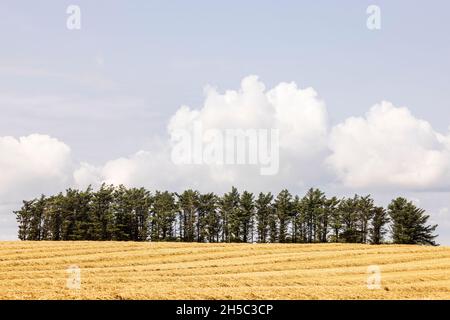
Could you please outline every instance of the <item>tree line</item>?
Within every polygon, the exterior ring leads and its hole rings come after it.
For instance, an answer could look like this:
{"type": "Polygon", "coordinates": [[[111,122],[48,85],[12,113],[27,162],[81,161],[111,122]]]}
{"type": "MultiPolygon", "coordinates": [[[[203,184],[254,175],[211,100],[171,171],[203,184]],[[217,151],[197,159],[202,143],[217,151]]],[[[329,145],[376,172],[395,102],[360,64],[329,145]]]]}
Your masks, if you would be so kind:
{"type": "Polygon", "coordinates": [[[195,242],[322,243],[328,242],[345,243],[364,243],[379,244],[383,243],[436,245],[434,232],[437,225],[427,225],[429,217],[423,209],[417,207],[410,201],[401,197],[394,199],[386,209],[376,205],[370,195],[347,198],[327,197],[321,190],[312,188],[302,197],[293,195],[287,190],[283,190],[276,196],[271,193],[259,193],[258,195],[245,191],[240,194],[234,186],[229,193],[219,196],[214,193],[203,193],[193,190],[186,190],[180,194],[167,191],[157,191],[152,193],[144,188],[127,188],[121,185],[117,187],[103,184],[96,192],[90,187],[85,190],[69,189],[62,193],[48,197],[44,196],[28,201],[24,201],[21,209],[15,212],[18,223],[18,237],[22,240],[105,240],[128,241],[172,241],[195,242]]]}

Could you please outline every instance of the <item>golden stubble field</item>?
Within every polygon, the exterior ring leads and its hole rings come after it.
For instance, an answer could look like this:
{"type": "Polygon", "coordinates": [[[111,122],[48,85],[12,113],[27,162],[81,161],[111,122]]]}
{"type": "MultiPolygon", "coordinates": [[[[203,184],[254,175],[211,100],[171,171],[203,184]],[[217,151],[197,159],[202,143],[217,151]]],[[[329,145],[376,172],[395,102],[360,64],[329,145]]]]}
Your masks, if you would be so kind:
{"type": "Polygon", "coordinates": [[[436,247],[385,245],[379,246],[342,244],[229,244],[167,243],[102,242],[0,242],[0,299],[450,299],[450,247],[436,247]],[[368,269],[372,264],[380,267],[381,284],[379,289],[369,289],[367,285],[368,269]]]}

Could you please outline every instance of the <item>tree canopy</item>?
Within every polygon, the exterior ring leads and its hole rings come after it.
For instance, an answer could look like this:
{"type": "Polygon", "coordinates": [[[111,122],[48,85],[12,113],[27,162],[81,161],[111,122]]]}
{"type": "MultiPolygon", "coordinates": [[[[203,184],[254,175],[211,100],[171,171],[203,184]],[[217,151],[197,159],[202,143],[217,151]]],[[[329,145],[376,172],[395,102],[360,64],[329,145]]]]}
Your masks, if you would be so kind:
{"type": "Polygon", "coordinates": [[[21,209],[15,212],[19,227],[17,236],[22,240],[105,240],[128,241],[172,241],[195,242],[244,242],[317,243],[334,242],[379,244],[390,242],[401,244],[419,244],[434,245],[436,225],[427,225],[429,215],[409,201],[403,198],[394,199],[386,209],[375,205],[370,195],[347,198],[327,197],[321,190],[311,188],[303,197],[293,195],[286,189],[275,195],[268,193],[260,193],[256,195],[247,191],[239,192],[234,186],[231,191],[221,196],[211,193],[203,194],[195,190],[186,190],[180,194],[164,191],[151,192],[143,188],[127,188],[121,185],[117,187],[103,184],[96,192],[90,187],[85,190],[68,189],[63,193],[47,197],[43,195],[36,199],[24,201],[21,209]]]}

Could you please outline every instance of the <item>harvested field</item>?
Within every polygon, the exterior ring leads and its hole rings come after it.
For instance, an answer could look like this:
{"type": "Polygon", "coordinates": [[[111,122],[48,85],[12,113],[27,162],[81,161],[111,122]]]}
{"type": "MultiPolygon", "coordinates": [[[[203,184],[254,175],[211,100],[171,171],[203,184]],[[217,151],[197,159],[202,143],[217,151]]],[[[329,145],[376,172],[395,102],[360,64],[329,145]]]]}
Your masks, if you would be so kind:
{"type": "Polygon", "coordinates": [[[387,245],[375,246],[354,244],[218,244],[172,243],[100,242],[18,242],[0,242],[0,299],[450,299],[450,247],[387,245]],[[369,289],[367,285],[368,269],[371,265],[379,266],[381,273],[381,283],[379,289],[369,289]],[[80,282],[79,289],[67,282],[68,277],[73,277],[75,268],[68,272],[70,266],[79,266],[80,282]]]}

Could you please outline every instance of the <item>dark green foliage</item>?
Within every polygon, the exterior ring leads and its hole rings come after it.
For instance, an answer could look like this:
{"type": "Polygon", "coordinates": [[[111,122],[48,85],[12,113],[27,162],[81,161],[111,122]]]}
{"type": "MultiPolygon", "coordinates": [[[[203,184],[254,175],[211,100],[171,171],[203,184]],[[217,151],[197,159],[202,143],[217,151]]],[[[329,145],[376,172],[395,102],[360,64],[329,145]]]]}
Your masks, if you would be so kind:
{"type": "Polygon", "coordinates": [[[339,230],[339,217],[337,221],[334,220],[336,217],[335,213],[339,212],[337,208],[340,202],[336,197],[333,197],[329,199],[323,199],[322,201],[323,205],[322,214],[320,217],[320,223],[321,229],[320,236],[320,242],[327,242],[328,236],[328,231],[334,231],[339,230]],[[335,226],[337,222],[338,226],[335,226]]]}
{"type": "Polygon", "coordinates": [[[92,195],[91,202],[92,227],[94,235],[94,240],[112,240],[115,233],[114,209],[113,205],[114,199],[114,188],[111,186],[107,186],[103,184],[99,190],[92,195]]]}
{"type": "Polygon", "coordinates": [[[156,191],[153,195],[144,188],[131,188],[103,185],[95,192],[90,187],[85,190],[69,189],[64,193],[49,197],[42,196],[30,201],[24,201],[21,209],[15,212],[19,228],[18,235],[20,240],[95,240],[146,241],[221,242],[273,242],[314,243],[335,242],[380,244],[385,242],[389,223],[392,242],[402,244],[422,244],[435,245],[433,234],[437,226],[426,225],[429,218],[424,211],[402,197],[392,201],[387,210],[376,206],[370,196],[339,199],[335,197],[327,198],[323,192],[317,189],[310,189],[303,198],[292,196],[288,190],[282,190],[275,199],[271,193],[260,193],[256,199],[252,193],[245,191],[240,194],[235,187],[221,197],[211,193],[202,194],[194,190],[187,190],[180,194],[176,194],[165,191],[156,191]]]}
{"type": "MultiPolygon", "coordinates": [[[[196,240],[196,232],[200,227],[200,221],[195,221],[199,219],[197,219],[197,210],[199,203],[199,196],[198,192],[190,189],[185,191],[180,195],[177,195],[178,199],[179,221],[179,238],[184,241],[191,242],[196,240]]],[[[197,240],[199,240],[198,236],[197,240]]]]}
{"type": "Polygon", "coordinates": [[[258,242],[263,243],[268,242],[268,235],[270,219],[274,212],[272,204],[273,196],[271,193],[266,194],[260,193],[256,201],[255,200],[257,226],[258,242]]]}
{"type": "Polygon", "coordinates": [[[160,241],[173,240],[177,238],[174,232],[174,223],[176,219],[176,211],[177,209],[174,194],[167,191],[163,192],[157,191],[153,199],[152,214],[150,219],[151,223],[151,241],[160,241]]]}
{"type": "Polygon", "coordinates": [[[311,188],[303,199],[302,201],[303,215],[303,220],[306,225],[304,237],[305,242],[311,243],[314,242],[318,242],[324,239],[326,243],[327,231],[327,226],[324,231],[324,225],[328,223],[328,212],[325,212],[324,207],[326,199],[324,193],[317,189],[313,189],[311,188]]]}
{"type": "Polygon", "coordinates": [[[438,225],[426,225],[430,215],[426,215],[424,210],[416,207],[413,203],[403,198],[397,198],[390,203],[388,207],[389,215],[392,221],[392,238],[395,243],[404,244],[416,244],[435,245],[434,239],[438,236],[433,234],[438,225]]]}
{"type": "Polygon", "coordinates": [[[199,214],[202,218],[202,222],[200,225],[200,237],[201,241],[216,242],[220,242],[221,222],[220,215],[218,211],[218,198],[214,193],[209,193],[200,195],[198,208],[199,214]]]}
{"type": "Polygon", "coordinates": [[[374,212],[372,220],[372,224],[370,230],[370,242],[373,244],[380,244],[384,241],[384,236],[387,232],[385,226],[389,221],[389,217],[387,212],[384,208],[380,207],[375,207],[373,212],[374,212]]]}
{"type": "Polygon", "coordinates": [[[352,243],[362,242],[361,241],[360,233],[358,229],[358,216],[359,218],[358,201],[359,197],[356,195],[352,198],[342,200],[338,208],[342,225],[342,230],[338,237],[343,241],[341,242],[352,243]]]}
{"type": "Polygon", "coordinates": [[[252,237],[253,233],[253,227],[254,207],[255,209],[254,203],[253,194],[246,191],[244,191],[241,196],[239,202],[240,208],[238,218],[238,222],[237,222],[240,226],[240,241],[244,242],[248,242],[250,239],[252,243],[253,241],[252,237]]]}
{"type": "Polygon", "coordinates": [[[220,202],[220,211],[222,222],[222,242],[235,242],[239,241],[239,233],[240,229],[239,220],[239,207],[240,197],[238,191],[234,186],[230,193],[225,194],[220,202]]]}
{"type": "Polygon", "coordinates": [[[367,243],[368,239],[369,223],[373,216],[374,212],[374,202],[372,198],[368,195],[364,197],[359,197],[357,200],[357,205],[359,225],[360,237],[360,242],[367,243]]]}
{"type": "Polygon", "coordinates": [[[291,234],[290,241],[294,243],[299,242],[301,242],[301,237],[299,234],[299,222],[301,215],[301,201],[299,197],[295,196],[291,203],[289,216],[291,227],[291,234]]]}
{"type": "Polygon", "coordinates": [[[275,204],[274,204],[276,215],[278,219],[278,242],[282,243],[286,242],[287,238],[287,234],[289,221],[291,214],[292,209],[293,211],[292,196],[287,189],[280,192],[275,200],[275,204]]]}

